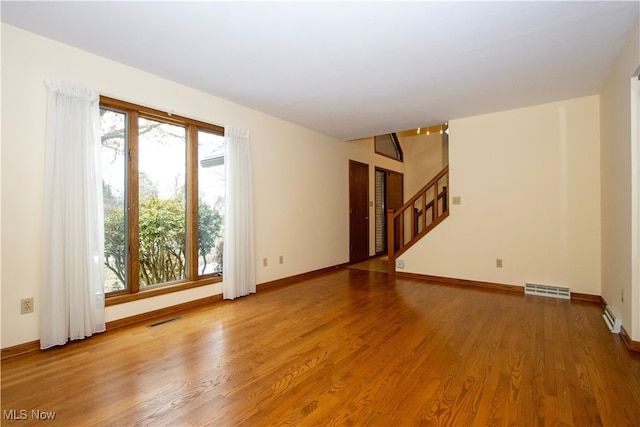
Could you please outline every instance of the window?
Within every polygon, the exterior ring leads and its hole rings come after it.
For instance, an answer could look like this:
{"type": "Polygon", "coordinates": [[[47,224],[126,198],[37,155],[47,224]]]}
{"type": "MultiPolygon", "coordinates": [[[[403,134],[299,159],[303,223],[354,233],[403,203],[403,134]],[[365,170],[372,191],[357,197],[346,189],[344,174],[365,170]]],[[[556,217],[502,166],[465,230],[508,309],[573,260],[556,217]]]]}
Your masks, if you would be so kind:
{"type": "Polygon", "coordinates": [[[105,292],[111,300],[128,300],[220,281],[222,273],[224,186],[224,147],[223,128],[112,99],[101,97],[101,118],[102,158],[105,238],[105,292]]]}
{"type": "Polygon", "coordinates": [[[375,153],[403,162],[403,153],[397,136],[394,132],[389,134],[379,135],[374,136],[374,149],[375,153]]]}

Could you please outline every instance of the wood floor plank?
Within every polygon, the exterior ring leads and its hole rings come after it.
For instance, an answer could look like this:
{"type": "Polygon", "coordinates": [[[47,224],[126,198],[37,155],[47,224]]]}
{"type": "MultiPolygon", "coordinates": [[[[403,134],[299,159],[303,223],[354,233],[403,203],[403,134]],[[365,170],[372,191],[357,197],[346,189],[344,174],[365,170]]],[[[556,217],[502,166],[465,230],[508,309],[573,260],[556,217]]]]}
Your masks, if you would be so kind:
{"type": "Polygon", "coordinates": [[[368,425],[373,426],[536,426],[640,425],[640,355],[628,351],[620,338],[606,330],[598,304],[520,295],[501,291],[437,284],[410,278],[395,278],[379,272],[345,269],[230,302],[226,301],[175,314],[181,318],[149,328],[149,323],[129,326],[59,348],[4,360],[1,365],[3,426],[42,424],[31,416],[31,410],[53,411],[57,416],[47,425],[72,426],[276,426],[368,425]],[[10,419],[21,410],[28,410],[29,420],[10,419]]]}

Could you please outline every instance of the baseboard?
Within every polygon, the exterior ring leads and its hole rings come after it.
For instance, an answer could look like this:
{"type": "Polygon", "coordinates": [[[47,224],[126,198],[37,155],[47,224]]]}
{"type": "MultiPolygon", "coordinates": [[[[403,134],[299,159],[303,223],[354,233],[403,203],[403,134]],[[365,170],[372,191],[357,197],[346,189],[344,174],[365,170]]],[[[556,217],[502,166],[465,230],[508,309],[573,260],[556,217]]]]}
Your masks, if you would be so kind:
{"type": "Polygon", "coordinates": [[[605,310],[607,305],[607,303],[605,299],[601,296],[599,301],[601,305],[603,310],[605,310]]]}
{"type": "Polygon", "coordinates": [[[629,350],[635,352],[640,352],[640,341],[633,341],[625,329],[622,325],[621,328],[620,335],[623,341],[629,350]]]}
{"type": "Polygon", "coordinates": [[[149,321],[150,320],[172,315],[181,312],[212,304],[223,300],[222,294],[221,294],[211,296],[171,306],[112,321],[106,323],[106,330],[111,331],[119,328],[133,325],[149,321]]]}
{"type": "MultiPolygon", "coordinates": [[[[222,294],[216,295],[140,314],[112,321],[106,324],[107,332],[120,328],[141,323],[208,305],[222,301],[222,294]]],[[[467,286],[523,294],[523,287],[519,286],[469,280],[400,272],[396,272],[396,277],[439,283],[456,286],[467,286]]],[[[268,291],[321,276],[339,269],[345,268],[350,264],[344,263],[338,265],[296,275],[263,283],[257,285],[257,290],[261,292],[268,291]]],[[[33,341],[1,349],[0,360],[6,359],[39,351],[39,341],[33,341]]],[[[640,351],[640,342],[631,340],[623,327],[621,331],[621,337],[630,351],[640,351]]],[[[595,302],[599,302],[606,307],[606,302],[602,297],[586,294],[572,294],[572,299],[595,302]]]]}
{"type": "MultiPolygon", "coordinates": [[[[412,273],[396,272],[396,277],[401,278],[407,278],[433,282],[457,286],[467,286],[524,294],[524,287],[522,286],[503,284],[465,279],[451,278],[439,276],[435,276],[412,273]]],[[[598,295],[585,294],[571,292],[571,300],[585,301],[599,303],[604,303],[602,297],[598,295]]]]}
{"type": "Polygon", "coordinates": [[[400,278],[406,278],[457,286],[474,287],[524,294],[524,287],[520,286],[478,281],[473,280],[452,278],[411,273],[400,272],[396,271],[395,277],[400,278]]]}
{"type": "MultiPolygon", "coordinates": [[[[113,321],[107,323],[107,331],[127,326],[145,322],[163,317],[175,315],[176,313],[185,311],[223,301],[223,294],[216,295],[172,306],[133,316],[113,321]]],[[[277,280],[256,285],[257,291],[261,292],[295,283],[315,277],[320,276],[344,267],[344,264],[300,274],[277,280]]]]}
{"type": "MultiPolygon", "coordinates": [[[[150,320],[174,315],[179,312],[182,312],[223,301],[222,293],[200,299],[187,302],[167,307],[112,321],[106,323],[106,332],[112,331],[116,329],[146,322],[150,320]]],[[[317,277],[342,268],[346,268],[347,263],[337,265],[268,282],[257,285],[257,290],[261,292],[277,288],[317,277]]],[[[40,350],[40,341],[38,340],[0,349],[0,360],[4,360],[10,358],[36,352],[40,350]]]]}
{"type": "MultiPolygon", "coordinates": [[[[222,294],[212,296],[179,304],[172,306],[112,321],[106,323],[106,332],[112,331],[116,329],[137,324],[164,317],[214,303],[222,301],[222,294]]],[[[40,341],[37,340],[2,349],[1,351],[0,360],[4,360],[10,358],[36,352],[40,350],[40,341]]]]}
{"type": "Polygon", "coordinates": [[[571,292],[571,299],[574,300],[584,301],[598,303],[602,303],[602,299],[601,296],[588,294],[578,293],[571,292]]]}
{"type": "MultiPolygon", "coordinates": [[[[468,286],[523,294],[523,287],[519,286],[476,281],[463,279],[459,279],[410,273],[396,272],[396,277],[420,280],[457,286],[468,286]]],[[[588,294],[576,293],[571,292],[571,300],[592,302],[601,304],[603,310],[607,304],[605,299],[601,296],[588,294]]],[[[640,352],[640,341],[633,341],[622,325],[620,335],[629,351],[640,352]]]]}
{"type": "Polygon", "coordinates": [[[0,350],[0,360],[4,360],[15,357],[35,352],[40,350],[40,340],[35,340],[37,341],[33,341],[17,345],[10,347],[4,348],[0,350]]]}
{"type": "Polygon", "coordinates": [[[316,270],[284,278],[262,283],[257,285],[257,291],[262,292],[278,288],[318,277],[337,270],[345,268],[349,266],[349,262],[316,270]]]}

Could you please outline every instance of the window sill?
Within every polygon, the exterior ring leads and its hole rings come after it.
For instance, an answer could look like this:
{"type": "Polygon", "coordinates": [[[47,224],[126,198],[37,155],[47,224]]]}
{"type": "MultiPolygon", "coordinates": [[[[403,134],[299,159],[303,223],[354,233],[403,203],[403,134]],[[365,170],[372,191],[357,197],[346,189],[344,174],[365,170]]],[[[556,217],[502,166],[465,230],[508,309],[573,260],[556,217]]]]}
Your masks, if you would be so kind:
{"type": "Polygon", "coordinates": [[[217,276],[215,277],[207,278],[196,281],[183,282],[178,284],[174,284],[163,286],[154,287],[149,289],[142,290],[136,293],[123,293],[105,297],[105,306],[112,306],[120,304],[144,299],[181,291],[208,285],[222,282],[222,276],[217,276]]]}

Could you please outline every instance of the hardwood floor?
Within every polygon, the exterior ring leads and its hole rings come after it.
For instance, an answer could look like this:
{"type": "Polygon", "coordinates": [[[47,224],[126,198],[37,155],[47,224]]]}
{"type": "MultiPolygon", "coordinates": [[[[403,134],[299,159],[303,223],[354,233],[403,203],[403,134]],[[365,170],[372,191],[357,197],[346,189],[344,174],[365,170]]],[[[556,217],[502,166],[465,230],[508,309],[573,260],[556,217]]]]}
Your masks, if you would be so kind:
{"type": "Polygon", "coordinates": [[[349,268],[362,270],[373,271],[384,273],[388,272],[388,256],[378,256],[362,262],[360,263],[350,265],[349,268]]]}
{"type": "Polygon", "coordinates": [[[437,285],[355,269],[343,269],[316,279],[180,314],[181,318],[152,328],[138,325],[112,331],[65,347],[6,360],[2,364],[2,425],[180,426],[353,425],[389,426],[440,425],[459,426],[484,425],[640,426],[640,354],[629,352],[617,335],[611,335],[604,325],[599,304],[518,295],[496,291],[437,285]],[[36,421],[33,410],[56,413],[54,421],[36,421]],[[26,413],[26,421],[10,420],[21,416],[26,413]]]}

